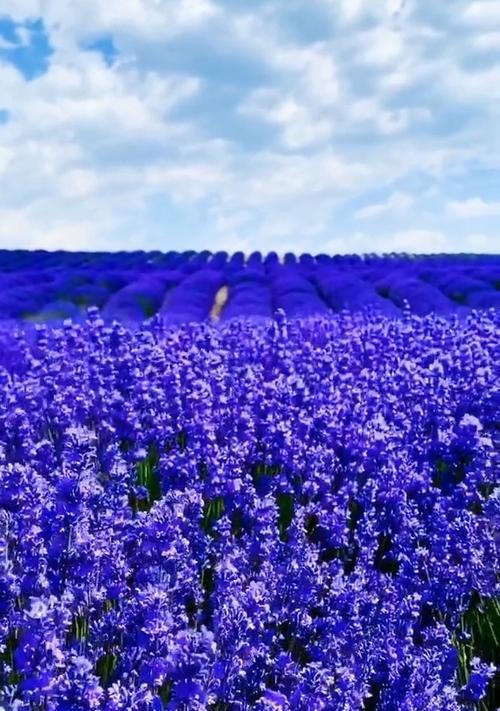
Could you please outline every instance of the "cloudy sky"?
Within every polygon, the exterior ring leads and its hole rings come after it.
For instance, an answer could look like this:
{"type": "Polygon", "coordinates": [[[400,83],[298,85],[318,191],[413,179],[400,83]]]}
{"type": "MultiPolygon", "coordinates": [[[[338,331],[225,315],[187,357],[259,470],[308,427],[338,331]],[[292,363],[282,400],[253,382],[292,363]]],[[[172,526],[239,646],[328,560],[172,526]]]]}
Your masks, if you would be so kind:
{"type": "Polygon", "coordinates": [[[87,249],[201,249],[351,252],[400,251],[426,252],[447,251],[500,252],[500,0],[74,0],[2,0],[0,7],[0,247],[87,249]]]}

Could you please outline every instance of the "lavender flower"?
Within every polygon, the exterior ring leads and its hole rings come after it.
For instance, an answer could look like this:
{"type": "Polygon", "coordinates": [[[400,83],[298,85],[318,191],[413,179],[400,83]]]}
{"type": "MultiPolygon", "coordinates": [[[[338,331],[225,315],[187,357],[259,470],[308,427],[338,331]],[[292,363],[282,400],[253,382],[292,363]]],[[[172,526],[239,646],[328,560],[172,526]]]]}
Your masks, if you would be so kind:
{"type": "MultiPolygon", "coordinates": [[[[0,449],[0,705],[20,711],[147,711],[239,709],[457,710],[482,700],[491,692],[492,661],[485,646],[476,654],[465,620],[471,609],[478,613],[498,595],[498,476],[496,376],[499,318],[495,310],[464,315],[388,318],[376,309],[289,320],[281,310],[274,319],[248,317],[176,326],[158,316],[134,329],[105,321],[94,308],[85,322],[30,329],[9,324],[0,331],[0,449]]],[[[284,303],[294,303],[305,277],[283,282],[277,260],[253,258],[252,274],[271,275],[284,303]]],[[[222,258],[218,267],[231,269],[238,294],[245,290],[240,261],[222,258]]],[[[264,280],[259,314],[270,314],[270,290],[264,280]]],[[[189,287],[204,262],[206,255],[185,280],[189,287]]],[[[323,275],[333,266],[321,259],[323,275]]]]}

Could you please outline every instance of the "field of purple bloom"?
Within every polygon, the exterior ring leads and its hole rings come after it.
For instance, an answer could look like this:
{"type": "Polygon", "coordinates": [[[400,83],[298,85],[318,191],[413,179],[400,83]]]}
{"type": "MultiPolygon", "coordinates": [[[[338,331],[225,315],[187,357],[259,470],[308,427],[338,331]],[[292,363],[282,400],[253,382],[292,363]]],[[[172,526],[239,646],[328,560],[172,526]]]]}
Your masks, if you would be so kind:
{"type": "Polygon", "coordinates": [[[280,308],[291,318],[358,310],[369,305],[372,310],[392,317],[400,315],[405,305],[418,315],[455,313],[464,316],[475,309],[500,308],[500,255],[353,255],[335,256],[286,253],[281,260],[275,252],[264,255],[256,251],[246,257],[241,251],[229,256],[226,252],[177,252],[89,253],[0,251],[0,318],[38,322],[62,322],[66,317],[83,322],[88,306],[98,306],[107,323],[115,319],[132,326],[156,314],[173,324],[215,318],[223,320],[241,316],[270,318],[280,308]]]}
{"type": "Polygon", "coordinates": [[[456,711],[496,709],[499,702],[494,676],[499,654],[500,606],[499,599],[500,441],[498,261],[413,262],[391,258],[344,262],[323,258],[249,263],[221,272],[207,266],[182,272],[182,279],[135,264],[138,278],[120,281],[118,268],[107,266],[108,283],[71,281],[82,264],[64,270],[46,253],[47,266],[12,296],[12,278],[28,271],[24,262],[2,273],[5,320],[0,325],[0,708],[9,711],[295,711],[456,711]],[[22,321],[84,285],[114,292],[79,320],[50,324],[22,321]],[[216,322],[208,319],[213,300],[230,274],[230,297],[216,322]],[[146,322],[139,298],[150,292],[155,315],[146,322]],[[58,273],[44,291],[40,286],[44,269],[58,273]],[[37,296],[36,309],[14,310],[37,296]]]}

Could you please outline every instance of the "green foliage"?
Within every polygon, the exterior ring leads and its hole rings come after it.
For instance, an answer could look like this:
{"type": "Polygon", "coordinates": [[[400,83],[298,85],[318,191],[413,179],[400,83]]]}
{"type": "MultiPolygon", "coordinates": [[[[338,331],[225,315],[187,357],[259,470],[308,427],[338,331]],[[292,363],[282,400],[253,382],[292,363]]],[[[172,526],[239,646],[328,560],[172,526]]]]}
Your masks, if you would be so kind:
{"type": "Polygon", "coordinates": [[[159,454],[157,449],[153,445],[150,449],[146,457],[136,465],[136,481],[137,485],[145,488],[147,492],[146,498],[140,498],[133,493],[130,497],[130,504],[134,511],[148,511],[156,500],[157,501],[162,497],[161,485],[158,473],[159,454]]]}
{"type": "Polygon", "coordinates": [[[205,502],[203,516],[203,527],[206,534],[211,533],[214,523],[224,514],[225,506],[223,497],[217,497],[213,499],[205,502]]]}
{"type": "MultiPolygon", "coordinates": [[[[459,654],[459,662],[458,682],[461,687],[466,684],[470,675],[472,658],[478,657],[485,662],[500,666],[500,598],[483,599],[475,593],[466,613],[462,617],[458,628],[456,632],[454,642],[459,654]]],[[[476,707],[478,711],[494,711],[500,707],[500,690],[497,677],[496,683],[490,681],[488,694],[476,707]]]]}

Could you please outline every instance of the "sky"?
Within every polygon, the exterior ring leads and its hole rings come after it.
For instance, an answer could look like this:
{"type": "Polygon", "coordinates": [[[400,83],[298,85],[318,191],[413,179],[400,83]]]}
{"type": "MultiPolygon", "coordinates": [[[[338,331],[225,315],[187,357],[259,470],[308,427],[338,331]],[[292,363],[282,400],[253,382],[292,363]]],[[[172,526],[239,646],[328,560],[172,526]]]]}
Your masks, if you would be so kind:
{"type": "Polygon", "coordinates": [[[329,253],[421,252],[500,252],[500,0],[135,0],[2,0],[0,7],[0,248],[91,250],[177,250],[192,249],[329,253]]]}

